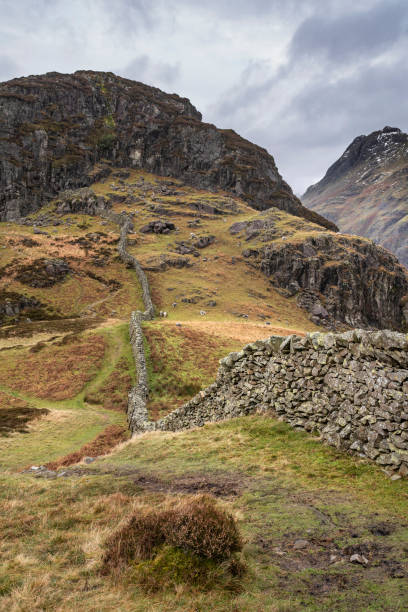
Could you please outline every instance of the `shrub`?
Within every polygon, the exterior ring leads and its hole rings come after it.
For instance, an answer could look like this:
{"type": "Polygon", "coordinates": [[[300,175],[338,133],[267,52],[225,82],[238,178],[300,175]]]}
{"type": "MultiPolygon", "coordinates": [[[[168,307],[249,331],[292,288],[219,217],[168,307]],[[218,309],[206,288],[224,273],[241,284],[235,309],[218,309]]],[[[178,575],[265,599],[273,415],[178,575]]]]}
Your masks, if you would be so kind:
{"type": "Polygon", "coordinates": [[[215,499],[207,495],[200,495],[192,498],[183,500],[173,511],[164,525],[165,538],[168,543],[206,558],[217,560],[228,559],[233,553],[242,549],[242,542],[236,525],[232,516],[216,506],[215,499]]]}
{"type": "Polygon", "coordinates": [[[102,562],[102,573],[106,574],[136,559],[141,560],[148,559],[152,556],[155,549],[164,543],[165,539],[162,522],[164,513],[156,510],[141,510],[132,515],[129,520],[110,536],[106,542],[106,550],[102,562]]]}
{"type": "Polygon", "coordinates": [[[174,506],[162,510],[150,509],[140,509],[131,516],[129,520],[110,536],[106,542],[106,550],[102,562],[102,573],[106,574],[119,569],[133,561],[141,562],[154,559],[154,564],[140,564],[141,577],[149,567],[153,575],[162,569],[164,564],[169,562],[171,576],[176,571],[173,561],[178,567],[189,559],[191,566],[189,571],[198,571],[197,559],[201,560],[199,566],[208,573],[211,563],[216,564],[230,558],[236,552],[242,550],[242,542],[233,517],[225,511],[217,507],[215,499],[207,495],[200,495],[184,499],[174,506]]]}
{"type": "Polygon", "coordinates": [[[103,152],[108,152],[112,149],[116,139],[116,136],[114,132],[108,131],[103,133],[102,133],[98,141],[98,148],[103,152]]]}

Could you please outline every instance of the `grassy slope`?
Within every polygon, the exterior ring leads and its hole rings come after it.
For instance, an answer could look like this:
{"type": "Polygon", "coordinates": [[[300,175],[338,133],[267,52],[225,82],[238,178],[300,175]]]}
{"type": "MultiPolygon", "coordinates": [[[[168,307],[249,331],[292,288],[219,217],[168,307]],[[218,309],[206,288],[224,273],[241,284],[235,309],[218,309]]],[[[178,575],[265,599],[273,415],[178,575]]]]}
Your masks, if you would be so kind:
{"type": "MultiPolygon", "coordinates": [[[[179,184],[174,180],[177,196],[157,195],[160,184],[166,184],[166,180],[144,172],[131,171],[130,176],[120,184],[119,195],[134,194],[143,201],[133,204],[116,204],[113,208],[117,211],[135,212],[135,227],[136,231],[151,221],[164,218],[151,209],[158,206],[169,211],[168,219],[175,223],[177,230],[166,235],[137,234],[135,245],[130,247],[130,251],[147,267],[153,267],[162,256],[177,256],[175,250],[176,242],[192,242],[190,236],[214,235],[216,239],[212,245],[200,250],[200,257],[186,256],[192,266],[181,270],[170,267],[163,271],[146,271],[152,290],[154,303],[158,310],[166,310],[171,321],[192,321],[201,319],[200,311],[205,310],[210,321],[233,321],[241,314],[248,314],[251,323],[267,320],[273,325],[301,330],[314,328],[303,310],[296,306],[295,301],[284,298],[272,287],[261,273],[248,265],[241,255],[247,244],[236,236],[231,236],[228,230],[233,223],[257,218],[257,214],[238,198],[233,200],[226,194],[217,194],[196,190],[179,184]],[[189,207],[200,202],[219,208],[224,214],[197,213],[189,207]],[[132,187],[144,176],[145,191],[132,187]],[[189,228],[189,223],[199,218],[201,225],[189,228]],[[227,206],[231,202],[235,203],[236,212],[231,211],[227,206]],[[217,303],[216,307],[207,306],[211,299],[217,303]],[[183,302],[183,298],[194,299],[195,303],[183,302]]],[[[275,220],[280,236],[288,232],[291,226],[293,235],[304,234],[296,227],[306,228],[312,232],[317,227],[297,219],[280,211],[276,211],[275,220]]],[[[110,179],[105,183],[94,184],[93,189],[102,196],[112,192],[110,179]]]]}
{"type": "MultiPolygon", "coordinates": [[[[91,440],[110,424],[120,424],[126,426],[126,413],[105,408],[105,402],[88,404],[85,400],[90,394],[98,392],[103,400],[106,396],[106,383],[115,371],[120,360],[127,365],[129,376],[133,377],[133,371],[126,323],[108,327],[97,331],[106,339],[106,347],[103,357],[99,362],[99,369],[93,372],[93,377],[83,384],[77,393],[74,385],[72,396],[62,400],[47,399],[46,395],[51,383],[49,373],[55,373],[56,357],[61,350],[60,346],[51,344],[35,356],[44,356],[41,366],[42,375],[36,383],[37,395],[31,395],[24,392],[24,380],[19,377],[10,378],[7,385],[1,384],[2,397],[17,397],[25,401],[34,408],[45,409],[49,411],[47,415],[30,423],[27,433],[15,433],[1,439],[0,468],[5,469],[20,469],[29,464],[41,464],[72,452],[91,440]]],[[[32,357],[27,348],[12,350],[14,358],[16,353],[23,369],[26,361],[30,365],[32,357]]],[[[7,373],[13,373],[14,359],[1,362],[0,374],[5,380],[7,373]]],[[[81,355],[73,353],[71,357],[79,357],[76,366],[83,374],[86,363],[81,355]]],[[[67,389],[64,383],[64,371],[59,369],[58,389],[67,389]]],[[[5,400],[0,407],[0,419],[9,407],[5,400]]],[[[71,372],[65,373],[71,383],[71,372]]],[[[85,346],[87,337],[96,334],[85,334],[85,346]]]]}
{"type": "Polygon", "coordinates": [[[6,561],[2,577],[5,609],[62,610],[119,610],[130,611],[159,610],[180,611],[321,610],[405,610],[408,603],[408,587],[405,579],[397,576],[407,564],[408,532],[406,520],[408,502],[406,482],[391,482],[376,468],[338,454],[304,433],[296,432],[269,417],[254,416],[179,434],[149,434],[124,445],[122,449],[92,465],[93,474],[82,473],[54,481],[39,481],[23,475],[12,478],[2,475],[3,516],[1,528],[5,536],[0,550],[6,561]],[[241,594],[218,591],[203,594],[187,588],[147,597],[132,585],[128,573],[115,583],[98,575],[97,568],[106,535],[135,504],[160,505],[167,497],[205,486],[210,489],[214,483],[226,494],[221,501],[236,516],[245,539],[244,556],[249,567],[241,594]],[[363,550],[370,561],[367,567],[349,563],[349,555],[356,550],[363,550]],[[308,541],[305,548],[296,551],[294,544],[299,538],[308,541]],[[375,535],[379,525],[388,527],[389,535],[375,535]],[[155,477],[160,479],[160,486],[148,487],[155,477]],[[329,564],[330,554],[336,556],[335,563],[329,564]],[[177,488],[188,482],[189,489],[177,488]]]}
{"type": "MultiPolygon", "coordinates": [[[[0,329],[0,411],[28,406],[49,411],[24,424],[23,430],[1,438],[1,541],[0,609],[29,610],[219,611],[274,610],[405,610],[408,604],[408,590],[405,580],[397,576],[407,567],[408,533],[405,518],[408,508],[407,482],[391,482],[380,469],[338,454],[308,435],[294,431],[270,417],[253,416],[178,434],[149,434],[118,447],[113,453],[93,463],[87,473],[68,467],[71,477],[40,481],[18,471],[26,465],[45,463],[78,450],[112,424],[125,425],[124,399],[134,374],[127,329],[129,311],[142,305],[133,273],[116,260],[117,228],[92,217],[68,215],[74,223],[45,229],[62,240],[32,234],[32,228],[0,223],[1,266],[19,258],[21,264],[39,257],[67,257],[74,272],[67,280],[48,289],[29,289],[7,274],[0,277],[0,288],[36,296],[68,320],[25,323],[0,329]],[[185,588],[147,598],[133,586],[127,573],[115,584],[99,575],[97,570],[104,538],[136,504],[158,505],[167,497],[203,489],[221,493],[221,501],[236,515],[246,541],[244,553],[250,569],[240,594],[220,591],[204,594],[185,588]],[[91,262],[102,246],[96,244],[87,252],[70,241],[96,231],[106,232],[107,265],[101,268],[91,262]],[[360,547],[369,558],[368,568],[348,563],[347,546],[360,547]],[[105,284],[90,277],[88,273],[122,282],[119,290],[111,293],[105,284]],[[373,535],[373,526],[381,522],[389,524],[389,536],[373,535]],[[64,371],[64,353],[71,362],[70,369],[81,373],[81,382],[64,371]],[[104,357],[93,355],[95,338],[104,338],[104,357]],[[20,239],[27,235],[41,244],[25,248],[20,239]],[[53,399],[55,377],[65,399],[53,399]],[[292,544],[299,538],[308,540],[305,548],[295,551],[292,544]],[[44,373],[31,381],[30,369],[44,373]],[[336,554],[336,563],[329,565],[329,555],[336,554]],[[69,350],[84,345],[92,350],[69,350]]],[[[315,329],[301,309],[280,294],[240,256],[247,242],[227,231],[233,222],[255,218],[254,212],[236,199],[236,214],[202,216],[199,228],[187,226],[195,217],[189,205],[199,201],[222,206],[229,198],[176,185],[177,196],[160,196],[160,205],[171,209],[178,231],[166,236],[135,234],[134,254],[150,267],[163,255],[174,254],[174,240],[190,240],[190,233],[216,235],[216,243],[200,251],[201,258],[189,257],[194,266],[181,270],[147,271],[157,307],[170,313],[168,319],[146,323],[145,330],[150,357],[151,415],[159,417],[212,381],[219,357],[249,341],[276,333],[304,332],[315,329]],[[195,303],[180,301],[193,296],[195,303]],[[206,306],[213,299],[217,306],[206,306]]],[[[148,186],[137,203],[115,205],[115,210],[136,211],[135,229],[158,217],[150,208],[158,204],[154,186],[166,180],[133,171],[119,193],[135,192],[133,185],[143,176],[148,186]]],[[[279,241],[283,234],[297,241],[314,230],[280,211],[272,214],[279,241]]],[[[94,186],[98,193],[110,193],[112,179],[94,186]]]]}

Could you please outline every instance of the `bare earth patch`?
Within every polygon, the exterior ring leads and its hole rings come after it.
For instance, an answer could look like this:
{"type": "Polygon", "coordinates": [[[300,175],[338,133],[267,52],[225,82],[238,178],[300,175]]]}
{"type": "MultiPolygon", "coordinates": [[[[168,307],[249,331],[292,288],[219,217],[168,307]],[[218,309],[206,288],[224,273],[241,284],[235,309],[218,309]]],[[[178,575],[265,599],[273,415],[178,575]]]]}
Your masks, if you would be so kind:
{"type": "MultiPolygon", "coordinates": [[[[66,476],[104,475],[108,474],[116,478],[124,477],[132,481],[136,486],[149,491],[172,494],[176,493],[189,494],[209,493],[217,497],[237,497],[248,487],[251,479],[243,474],[231,472],[217,472],[195,473],[186,474],[181,477],[171,477],[165,479],[153,473],[143,472],[130,466],[117,467],[108,465],[96,470],[80,466],[70,469],[66,472],[66,476]]],[[[53,462],[46,465],[50,469],[57,469],[68,463],[53,462]]]]}

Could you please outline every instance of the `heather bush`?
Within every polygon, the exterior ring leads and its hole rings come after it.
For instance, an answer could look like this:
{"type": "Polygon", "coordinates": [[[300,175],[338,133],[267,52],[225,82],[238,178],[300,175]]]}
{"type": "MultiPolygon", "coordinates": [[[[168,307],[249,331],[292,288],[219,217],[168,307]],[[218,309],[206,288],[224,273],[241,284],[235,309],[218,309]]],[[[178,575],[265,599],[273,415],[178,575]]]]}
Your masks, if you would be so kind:
{"type": "Polygon", "coordinates": [[[203,557],[216,560],[228,559],[233,553],[241,550],[242,544],[238,529],[232,516],[216,506],[215,499],[207,495],[202,495],[183,500],[172,512],[163,526],[166,542],[172,545],[192,552],[203,557]]]}
{"type": "Polygon", "coordinates": [[[132,580],[140,585],[145,591],[150,592],[182,583],[207,588],[216,584],[222,584],[227,588],[235,588],[245,571],[245,566],[234,554],[242,550],[242,542],[238,529],[232,516],[217,506],[215,499],[207,495],[200,495],[183,499],[177,504],[160,510],[152,509],[139,509],[121,526],[106,541],[102,567],[102,574],[115,573],[130,565],[132,580]]]}
{"type": "Polygon", "coordinates": [[[163,529],[163,517],[164,513],[153,509],[145,510],[141,509],[134,513],[127,522],[118,528],[107,540],[105,544],[105,553],[102,562],[102,573],[106,574],[116,569],[119,569],[134,559],[142,560],[150,558],[154,552],[165,540],[163,529]]]}

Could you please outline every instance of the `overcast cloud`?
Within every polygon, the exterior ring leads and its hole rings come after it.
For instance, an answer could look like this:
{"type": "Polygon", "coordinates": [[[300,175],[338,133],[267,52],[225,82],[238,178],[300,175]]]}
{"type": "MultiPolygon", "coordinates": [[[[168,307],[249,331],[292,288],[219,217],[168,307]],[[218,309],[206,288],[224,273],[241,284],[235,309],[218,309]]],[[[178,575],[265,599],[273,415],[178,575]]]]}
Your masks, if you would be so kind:
{"type": "Polygon", "coordinates": [[[106,70],[189,97],[203,114],[203,119],[224,128],[232,128],[247,138],[267,148],[275,158],[281,173],[297,193],[302,193],[308,185],[319,180],[354,137],[392,124],[408,131],[406,104],[408,89],[408,0],[205,0],[22,0],[0,0],[0,80],[50,71],[72,72],[79,69],[106,70]]]}

